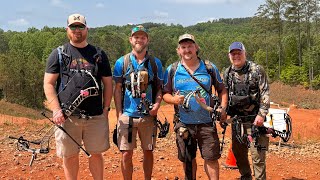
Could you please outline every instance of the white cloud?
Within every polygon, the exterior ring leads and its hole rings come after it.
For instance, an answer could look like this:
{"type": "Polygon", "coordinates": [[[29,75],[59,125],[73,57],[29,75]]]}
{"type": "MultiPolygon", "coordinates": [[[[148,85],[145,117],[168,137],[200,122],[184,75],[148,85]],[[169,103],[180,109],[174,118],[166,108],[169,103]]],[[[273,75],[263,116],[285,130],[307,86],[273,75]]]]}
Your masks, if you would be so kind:
{"type": "Polygon", "coordinates": [[[51,0],[51,4],[55,6],[59,6],[62,5],[62,1],[60,0],[51,0]]]}
{"type": "Polygon", "coordinates": [[[201,20],[195,23],[205,23],[209,21],[212,22],[219,19],[220,18],[209,17],[211,18],[204,19],[206,20],[201,20]]]}
{"type": "Polygon", "coordinates": [[[180,4],[215,4],[232,3],[237,3],[247,1],[249,0],[168,0],[166,1],[180,4]]]}
{"type": "Polygon", "coordinates": [[[68,9],[68,5],[65,3],[61,1],[63,0],[51,0],[51,5],[57,7],[61,8],[68,9]]]}
{"type": "Polygon", "coordinates": [[[28,21],[22,18],[19,19],[8,21],[8,25],[9,24],[17,26],[26,26],[30,24],[28,21]]]}
{"type": "Polygon", "coordinates": [[[148,16],[145,16],[141,17],[141,20],[145,22],[163,23],[165,23],[172,20],[169,19],[169,13],[167,12],[156,10],[155,10],[152,12],[154,13],[148,16]]]}
{"type": "Polygon", "coordinates": [[[104,8],[106,6],[102,3],[98,3],[94,6],[96,6],[96,8],[104,8]]]}
{"type": "Polygon", "coordinates": [[[168,12],[163,12],[156,10],[155,9],[154,14],[156,17],[164,18],[166,18],[170,15],[169,14],[168,12]]]}

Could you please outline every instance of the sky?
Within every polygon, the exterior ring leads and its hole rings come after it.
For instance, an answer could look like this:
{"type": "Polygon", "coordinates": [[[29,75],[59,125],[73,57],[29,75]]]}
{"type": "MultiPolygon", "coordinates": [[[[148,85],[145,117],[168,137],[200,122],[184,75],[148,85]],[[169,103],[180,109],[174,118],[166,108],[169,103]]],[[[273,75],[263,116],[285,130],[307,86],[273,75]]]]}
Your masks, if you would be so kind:
{"type": "Polygon", "coordinates": [[[41,29],[45,26],[52,27],[66,27],[66,20],[69,15],[75,13],[83,14],[86,18],[89,27],[100,27],[108,25],[115,25],[120,26],[130,24],[139,24],[147,22],[161,23],[188,26],[203,22],[221,18],[232,18],[251,17],[255,15],[259,6],[265,3],[265,0],[5,0],[1,1],[0,12],[0,28],[5,31],[25,31],[32,27],[41,29]]]}

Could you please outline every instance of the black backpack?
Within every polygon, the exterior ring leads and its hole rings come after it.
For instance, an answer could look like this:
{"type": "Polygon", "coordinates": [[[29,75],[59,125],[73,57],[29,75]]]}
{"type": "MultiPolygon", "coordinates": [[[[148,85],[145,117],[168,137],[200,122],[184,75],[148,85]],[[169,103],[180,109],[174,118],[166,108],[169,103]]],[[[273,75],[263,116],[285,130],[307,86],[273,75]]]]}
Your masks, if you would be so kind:
{"type": "MultiPolygon", "coordinates": [[[[69,56],[66,52],[66,49],[68,45],[68,43],[57,47],[59,63],[60,65],[60,81],[57,83],[61,85],[61,89],[65,88],[65,85],[62,79],[63,73],[62,74],[62,69],[66,69],[67,68],[69,72],[68,62],[69,63],[70,54],[69,56]]],[[[101,48],[94,46],[96,50],[97,53],[93,55],[93,57],[96,61],[95,63],[96,67],[94,72],[93,73],[94,76],[96,76],[98,71],[98,68],[97,63],[101,61],[102,59],[102,52],[101,48]]],[[[58,86],[57,89],[59,88],[58,86]]]]}

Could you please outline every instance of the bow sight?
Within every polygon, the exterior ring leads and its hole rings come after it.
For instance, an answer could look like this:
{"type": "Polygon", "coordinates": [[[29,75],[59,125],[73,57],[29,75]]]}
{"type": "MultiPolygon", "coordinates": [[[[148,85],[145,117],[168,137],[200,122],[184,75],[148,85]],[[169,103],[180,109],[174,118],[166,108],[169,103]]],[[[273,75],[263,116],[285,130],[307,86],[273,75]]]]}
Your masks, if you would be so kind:
{"type": "MultiPolygon", "coordinates": [[[[146,93],[142,93],[139,105],[137,105],[137,108],[138,112],[146,116],[150,115],[149,112],[153,107],[153,105],[151,101],[146,98],[146,93]]],[[[159,130],[158,138],[161,138],[166,137],[169,131],[170,125],[165,116],[165,122],[163,123],[155,117],[155,120],[157,124],[157,127],[159,130]]]]}
{"type": "Polygon", "coordinates": [[[149,112],[153,107],[153,105],[151,101],[146,98],[146,93],[142,93],[141,96],[140,102],[137,106],[137,108],[138,112],[142,114],[147,116],[148,114],[149,116],[149,112]]]}
{"type": "Polygon", "coordinates": [[[165,122],[162,124],[160,120],[157,119],[156,122],[157,120],[157,128],[158,126],[160,133],[159,131],[158,138],[162,138],[166,137],[167,133],[168,134],[170,127],[170,122],[169,124],[167,120],[165,117],[165,122]]]}

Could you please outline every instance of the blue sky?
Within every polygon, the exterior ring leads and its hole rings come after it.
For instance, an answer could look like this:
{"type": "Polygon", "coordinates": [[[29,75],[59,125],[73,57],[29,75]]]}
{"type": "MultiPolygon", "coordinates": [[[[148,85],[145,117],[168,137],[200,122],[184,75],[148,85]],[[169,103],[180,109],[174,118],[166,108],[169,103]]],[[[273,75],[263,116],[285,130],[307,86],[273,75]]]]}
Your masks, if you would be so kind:
{"type": "Polygon", "coordinates": [[[10,30],[17,31],[25,31],[31,27],[35,27],[41,30],[44,26],[55,27],[65,27],[68,15],[75,13],[80,13],[86,16],[89,27],[99,27],[107,25],[125,25],[130,23],[137,24],[147,22],[174,24],[180,24],[184,26],[189,26],[198,23],[220,18],[228,18],[251,17],[256,13],[258,7],[266,1],[262,0],[131,0],[68,0],[5,0],[1,2],[0,13],[0,28],[6,31],[10,30]]]}

